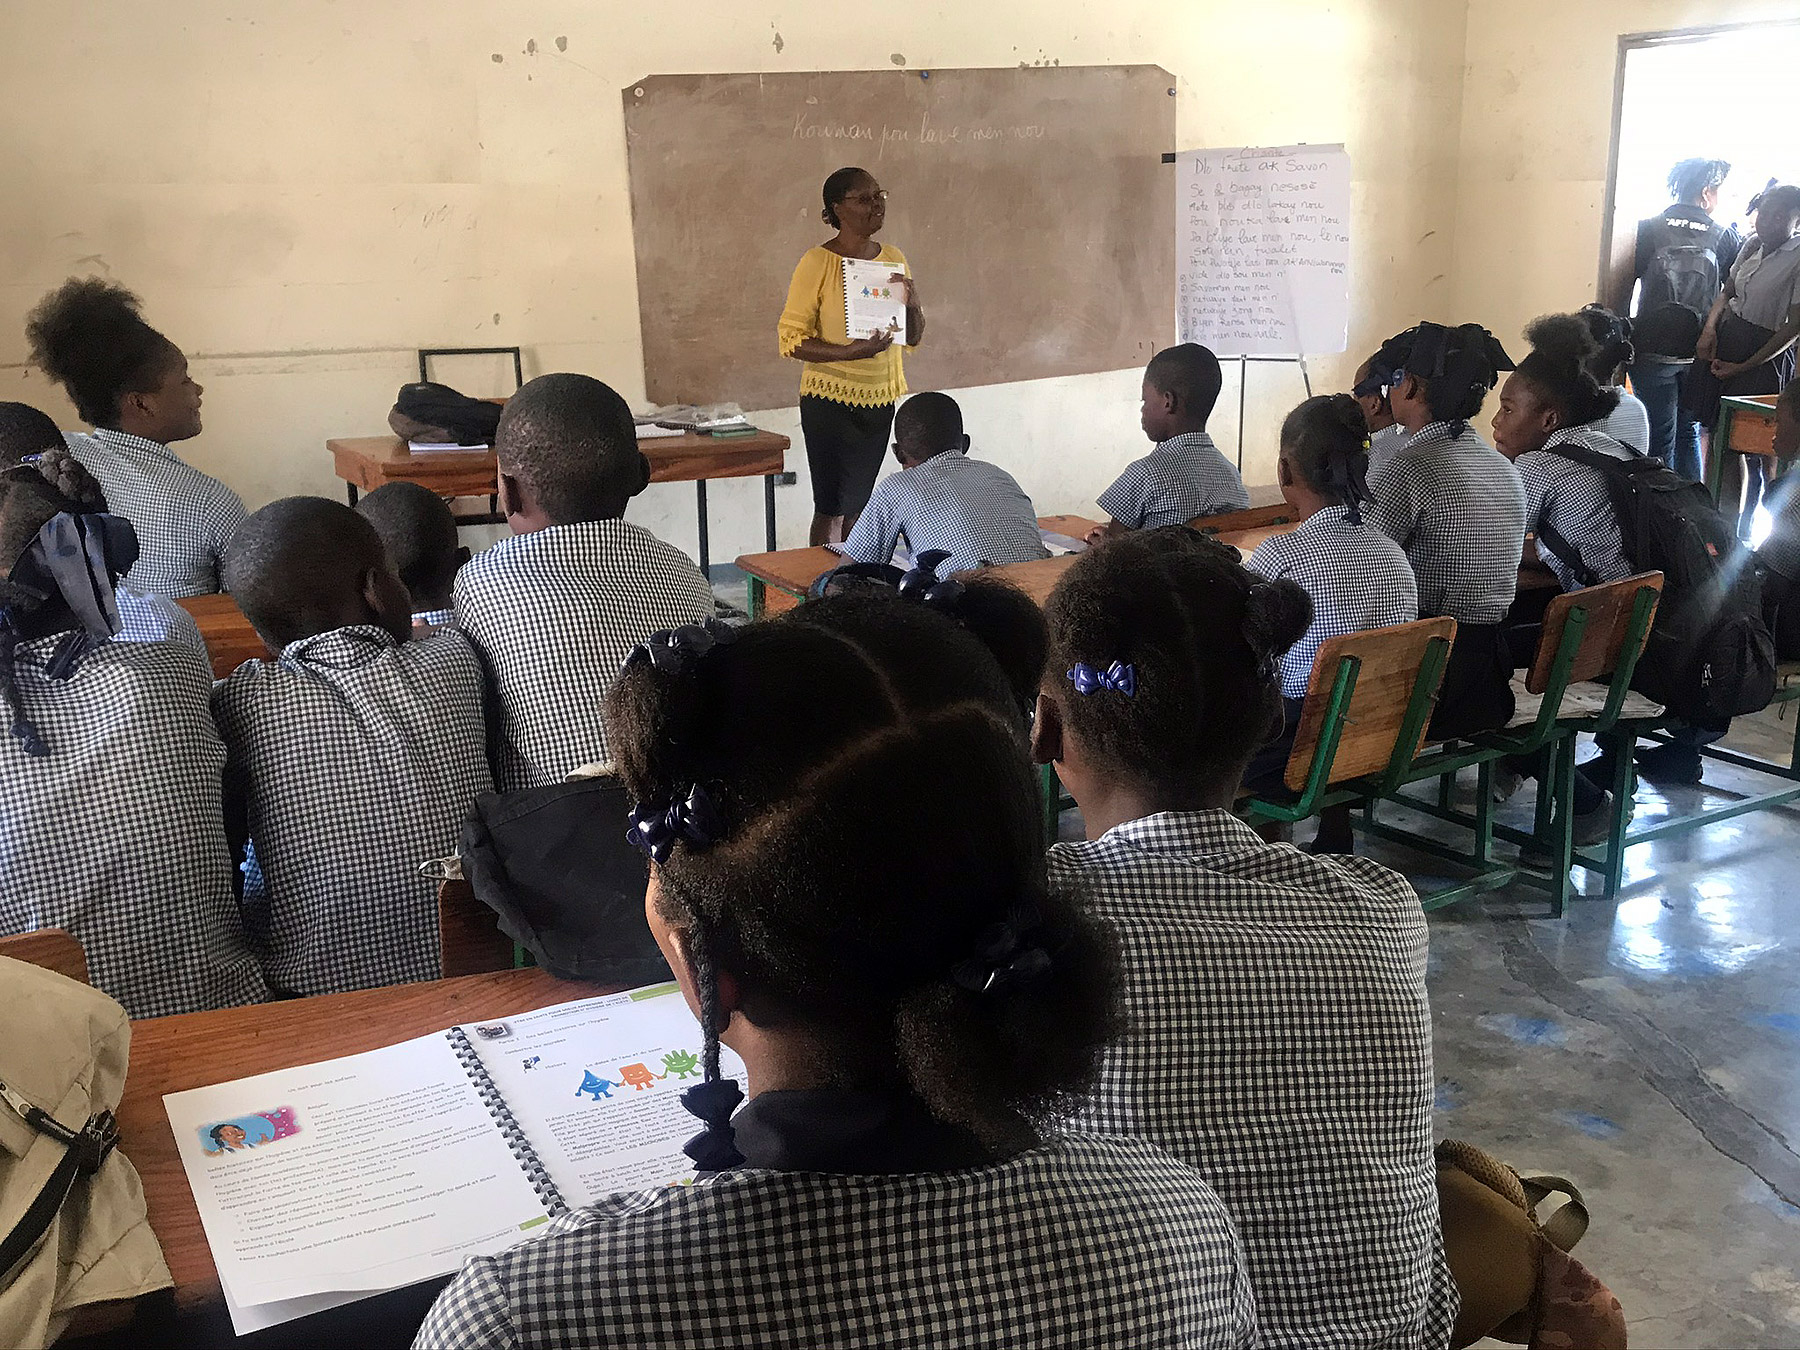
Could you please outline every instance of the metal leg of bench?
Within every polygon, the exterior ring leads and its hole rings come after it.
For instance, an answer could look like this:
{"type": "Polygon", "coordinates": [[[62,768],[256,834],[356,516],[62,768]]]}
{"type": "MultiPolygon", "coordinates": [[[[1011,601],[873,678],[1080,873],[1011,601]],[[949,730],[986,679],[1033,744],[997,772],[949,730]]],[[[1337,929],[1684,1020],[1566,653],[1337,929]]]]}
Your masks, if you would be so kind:
{"type": "Polygon", "coordinates": [[[764,475],[766,549],[771,552],[777,549],[776,486],[778,477],[774,474],[764,475]]]}
{"type": "Polygon", "coordinates": [[[759,577],[749,576],[747,580],[748,584],[748,609],[750,617],[753,621],[762,618],[766,610],[765,584],[759,577]]]}
{"type": "Polygon", "coordinates": [[[1484,759],[1477,766],[1477,779],[1476,820],[1472,845],[1478,864],[1485,867],[1490,863],[1494,835],[1493,830],[1493,770],[1496,760],[1484,759]]]}
{"type": "Polygon", "coordinates": [[[1636,779],[1633,752],[1635,736],[1611,738],[1608,743],[1615,755],[1613,781],[1607,788],[1612,794],[1612,817],[1603,887],[1603,900],[1614,900],[1622,883],[1623,861],[1631,818],[1636,779]]]}
{"type": "Polygon", "coordinates": [[[346,482],[346,488],[348,500],[348,504],[352,507],[356,506],[358,499],[358,489],[356,484],[352,482],[346,482]]]}
{"type": "Polygon", "coordinates": [[[698,542],[699,564],[702,574],[710,580],[709,540],[706,479],[698,479],[696,483],[698,523],[698,542]]]}

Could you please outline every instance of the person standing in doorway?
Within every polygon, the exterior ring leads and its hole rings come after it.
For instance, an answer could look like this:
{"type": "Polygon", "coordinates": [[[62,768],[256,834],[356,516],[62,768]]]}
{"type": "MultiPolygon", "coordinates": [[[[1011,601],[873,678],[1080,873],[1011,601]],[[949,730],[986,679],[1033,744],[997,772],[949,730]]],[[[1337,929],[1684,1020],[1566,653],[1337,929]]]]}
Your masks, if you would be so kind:
{"type": "Polygon", "coordinates": [[[903,253],[874,238],[885,222],[888,194],[867,170],[850,166],[832,173],[823,185],[823,221],[837,231],[833,238],[806,251],[796,267],[777,329],[781,355],[804,362],[799,410],[816,505],[808,541],[814,546],[844,541],[868,501],[887,450],[896,402],[906,390],[900,346],[916,347],[924,331],[924,314],[903,253]],[[843,263],[846,258],[891,263],[905,290],[906,331],[852,340],[848,333],[843,263]]]}
{"type": "Polygon", "coordinates": [[[1618,275],[1608,306],[1615,314],[1633,314],[1632,344],[1636,351],[1628,369],[1632,390],[1644,404],[1649,420],[1649,443],[1643,451],[1697,482],[1703,478],[1698,423],[1680,400],[1682,381],[1692,363],[1704,321],[1717,300],[1742,244],[1736,230],[1717,223],[1711,216],[1731,166],[1721,159],[1689,158],[1677,163],[1667,177],[1672,202],[1661,214],[1639,221],[1632,271],[1618,275]]]}

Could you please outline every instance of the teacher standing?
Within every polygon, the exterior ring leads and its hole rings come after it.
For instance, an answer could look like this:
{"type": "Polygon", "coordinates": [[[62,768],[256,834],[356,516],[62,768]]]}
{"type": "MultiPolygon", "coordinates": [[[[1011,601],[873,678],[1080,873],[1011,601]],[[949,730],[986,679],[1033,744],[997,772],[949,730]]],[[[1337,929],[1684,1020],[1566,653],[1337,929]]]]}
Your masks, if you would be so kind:
{"type": "Polygon", "coordinates": [[[813,545],[843,541],[868,501],[887,448],[897,400],[906,391],[901,352],[892,333],[853,341],[848,335],[843,278],[844,258],[892,263],[905,288],[906,324],[903,346],[916,347],[924,330],[924,315],[903,253],[874,239],[884,223],[888,195],[868,171],[851,166],[832,173],[823,185],[823,221],[837,231],[833,238],[807,251],[796,266],[778,327],[781,355],[804,362],[799,406],[816,507],[808,540],[813,545]]]}

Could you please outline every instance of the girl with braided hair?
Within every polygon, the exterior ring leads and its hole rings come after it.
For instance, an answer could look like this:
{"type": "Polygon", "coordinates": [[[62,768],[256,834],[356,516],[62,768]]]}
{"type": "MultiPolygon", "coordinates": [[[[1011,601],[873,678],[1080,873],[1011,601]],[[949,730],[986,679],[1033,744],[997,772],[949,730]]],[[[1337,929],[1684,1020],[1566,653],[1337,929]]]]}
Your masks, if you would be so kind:
{"type": "Polygon", "coordinates": [[[267,993],[233,898],[224,829],[221,785],[224,751],[210,712],[211,672],[193,649],[173,642],[119,642],[115,584],[137,556],[130,523],[106,513],[92,481],[62,447],[0,473],[0,778],[0,933],[62,927],[82,942],[93,982],[137,1018],[261,1001],[267,993]]]}
{"type": "Polygon", "coordinates": [[[71,279],[44,298],[28,316],[26,331],[33,362],[64,389],[93,432],[69,436],[71,447],[101,483],[113,510],[131,521],[140,539],[141,556],[128,578],[134,589],[174,598],[219,592],[221,560],[246,511],[234,491],[184,461],[169,447],[201,433],[201,387],[189,375],[187,359],[178,347],[141,317],[138,297],[114,282],[91,277],[71,279]]]}
{"type": "Polygon", "coordinates": [[[1037,757],[1052,764],[1081,809],[1088,841],[1052,847],[1051,886],[1072,889],[1119,940],[1125,1032],[1108,1048],[1098,1081],[1075,1120],[1083,1127],[1146,1138],[1210,1178],[1239,1225],[1266,1346],[1445,1347],[1458,1304],[1440,1239],[1433,1155],[1431,1021],[1424,978],[1428,931],[1415,894],[1404,878],[1361,857],[1309,857],[1289,845],[1265,843],[1230,811],[1247,760],[1281,724],[1279,661],[1312,622],[1306,595],[1291,579],[1266,580],[1242,568],[1231,549],[1180,526],[1124,536],[1076,559],[1047,601],[1050,648],[1033,730],[1037,757]]]}
{"type": "Polygon", "coordinates": [[[1107,934],[1046,879],[1039,798],[1013,686],[980,640],[954,619],[960,597],[950,588],[926,603],[860,592],[816,601],[790,616],[735,632],[713,624],[660,635],[635,652],[607,697],[608,743],[636,804],[632,834],[652,859],[646,916],[703,1028],[705,1080],[683,1098],[707,1127],[688,1147],[702,1174],[693,1185],[606,1200],[557,1221],[544,1238],[469,1264],[424,1323],[420,1347],[631,1345],[657,1350],[698,1345],[867,1345],[938,1350],[984,1347],[1248,1347],[1257,1338],[1234,1235],[1220,1203],[1197,1174],[1135,1141],[1055,1133],[1058,1117],[1088,1083],[1113,1024],[1116,984],[1107,934]],[[718,1071],[721,1040],[744,1060],[749,1101],[718,1071]]]}
{"type": "MultiPolygon", "coordinates": [[[[1283,734],[1260,751],[1245,774],[1245,783],[1251,791],[1279,790],[1318,650],[1331,637],[1414,621],[1418,616],[1417,586],[1405,554],[1392,540],[1364,520],[1362,507],[1370,498],[1364,478],[1371,443],[1362,406],[1349,394],[1310,397],[1288,415],[1281,430],[1278,478],[1284,497],[1303,523],[1298,530],[1262,541],[1244,564],[1249,571],[1267,579],[1290,578],[1306,592],[1313,605],[1313,623],[1281,660],[1281,690],[1285,714],[1283,734]]],[[[1327,809],[1312,848],[1316,852],[1354,852],[1348,806],[1327,809]]]]}
{"type": "Polygon", "coordinates": [[[1372,480],[1368,519],[1403,548],[1415,572],[1421,617],[1451,616],[1459,625],[1428,734],[1437,741],[1504,727],[1512,715],[1511,667],[1503,624],[1515,597],[1524,538],[1525,499],[1517,470],[1469,426],[1503,372],[1514,368],[1502,345],[1483,327],[1469,323],[1453,329],[1425,322],[1387,341],[1372,362],[1386,381],[1394,415],[1410,434],[1407,443],[1372,480]]]}

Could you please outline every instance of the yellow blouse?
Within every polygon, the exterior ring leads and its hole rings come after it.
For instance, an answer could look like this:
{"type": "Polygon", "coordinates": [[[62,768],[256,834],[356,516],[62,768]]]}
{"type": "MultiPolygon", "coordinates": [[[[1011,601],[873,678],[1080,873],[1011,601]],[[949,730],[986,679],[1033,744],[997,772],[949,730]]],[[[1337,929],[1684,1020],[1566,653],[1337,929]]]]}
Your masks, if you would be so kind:
{"type": "MultiPolygon", "coordinates": [[[[801,342],[813,337],[840,344],[849,342],[843,290],[843,258],[830,250],[818,245],[804,253],[794,272],[777,330],[781,356],[790,357],[801,342]]],[[[877,356],[860,360],[821,363],[805,362],[800,393],[859,407],[877,407],[894,402],[907,391],[902,362],[902,343],[896,342],[877,356]]],[[[907,262],[900,250],[884,243],[875,261],[889,262],[904,270],[907,262]]]]}

